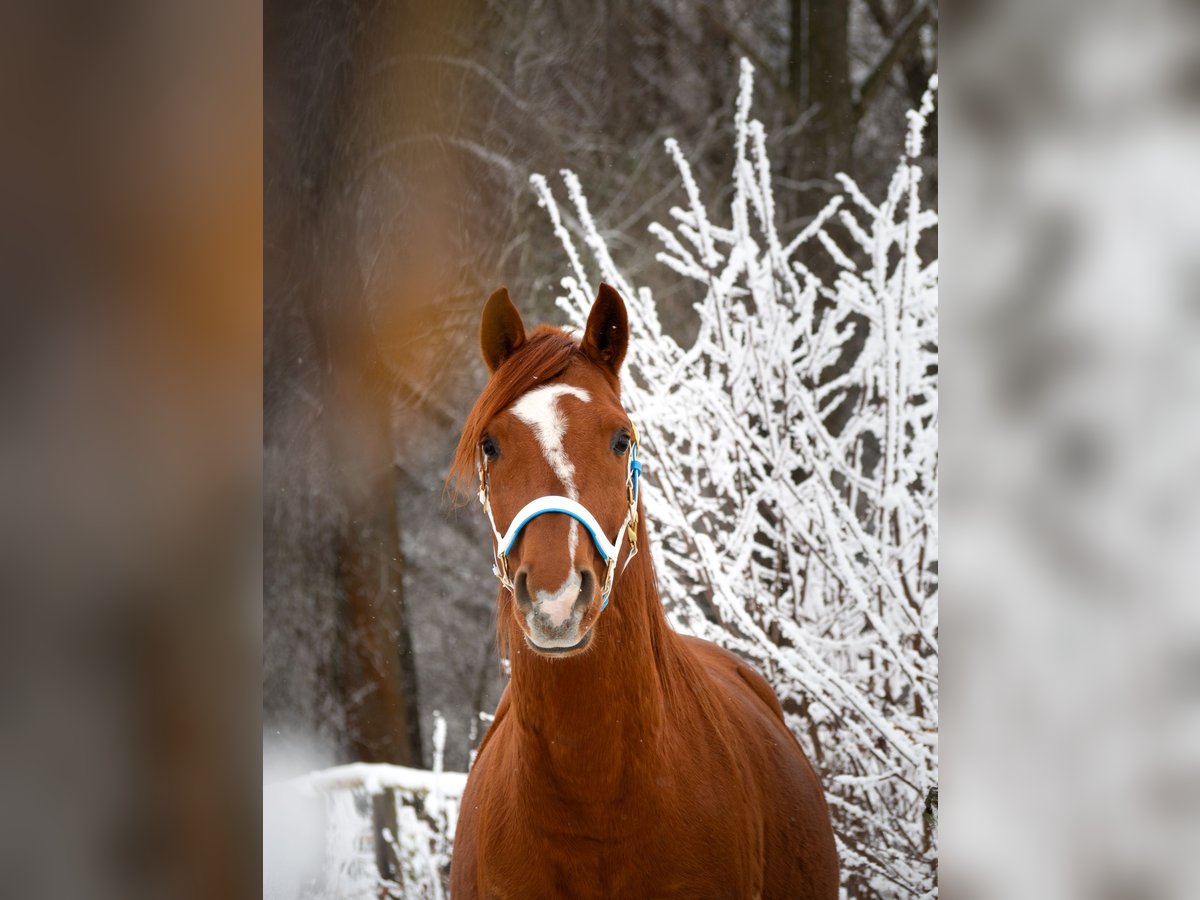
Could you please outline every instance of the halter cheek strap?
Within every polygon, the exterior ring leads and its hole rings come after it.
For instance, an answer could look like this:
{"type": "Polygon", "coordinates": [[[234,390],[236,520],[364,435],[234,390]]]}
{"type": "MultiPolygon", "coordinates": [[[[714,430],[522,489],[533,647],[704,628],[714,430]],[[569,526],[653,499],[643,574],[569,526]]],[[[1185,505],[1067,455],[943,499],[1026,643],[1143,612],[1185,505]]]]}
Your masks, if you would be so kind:
{"type": "Polygon", "coordinates": [[[516,515],[503,535],[498,531],[490,504],[487,458],[480,454],[479,472],[480,476],[479,499],[487,514],[495,542],[496,563],[493,570],[503,586],[509,590],[514,591],[507,560],[513,546],[528,523],[539,516],[550,513],[566,514],[579,522],[588,533],[597,550],[606,563],[606,571],[602,594],[602,610],[608,606],[622,535],[626,534],[630,547],[622,572],[637,553],[637,505],[642,467],[637,457],[637,428],[633,428],[626,482],[627,504],[626,516],[614,539],[609,540],[593,514],[576,500],[558,495],[548,495],[536,498],[525,505],[516,515]]]}

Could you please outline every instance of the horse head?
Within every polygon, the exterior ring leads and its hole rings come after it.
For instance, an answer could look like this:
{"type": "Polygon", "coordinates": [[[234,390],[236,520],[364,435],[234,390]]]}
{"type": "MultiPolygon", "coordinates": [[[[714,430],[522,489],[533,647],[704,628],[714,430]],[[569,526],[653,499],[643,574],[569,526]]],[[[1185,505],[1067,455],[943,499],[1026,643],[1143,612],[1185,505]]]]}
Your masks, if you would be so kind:
{"type": "Polygon", "coordinates": [[[580,341],[557,329],[542,325],[527,335],[520,315],[503,287],[490,295],[481,323],[481,352],[492,377],[468,419],[456,455],[455,470],[461,481],[470,473],[478,478],[479,498],[491,520],[497,575],[514,602],[501,604],[500,615],[513,617],[529,647],[541,655],[563,657],[586,651],[621,568],[636,553],[638,464],[636,430],[621,404],[619,374],[630,334],[624,302],[613,288],[601,284],[580,341]]]}

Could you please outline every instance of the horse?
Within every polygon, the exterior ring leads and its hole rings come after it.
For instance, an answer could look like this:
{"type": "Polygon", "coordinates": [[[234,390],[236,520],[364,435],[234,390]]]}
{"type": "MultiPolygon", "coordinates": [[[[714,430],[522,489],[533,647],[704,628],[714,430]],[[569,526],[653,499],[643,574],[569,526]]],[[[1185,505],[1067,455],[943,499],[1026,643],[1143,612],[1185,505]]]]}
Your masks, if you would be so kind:
{"type": "Polygon", "coordinates": [[[476,485],[491,527],[499,593],[496,634],[512,674],[468,776],[454,841],[450,877],[453,900],[480,898],[773,898],[827,900],[838,897],[839,866],[831,822],[819,779],[784,719],[780,703],[764,678],[732,653],[712,643],[674,632],[664,615],[643,515],[637,430],[621,405],[619,376],[630,336],[625,304],[615,288],[600,285],[580,341],[554,326],[541,325],[528,334],[505,288],[493,292],[483,310],[479,343],[491,377],[468,417],[451,466],[450,483],[476,485]]]}

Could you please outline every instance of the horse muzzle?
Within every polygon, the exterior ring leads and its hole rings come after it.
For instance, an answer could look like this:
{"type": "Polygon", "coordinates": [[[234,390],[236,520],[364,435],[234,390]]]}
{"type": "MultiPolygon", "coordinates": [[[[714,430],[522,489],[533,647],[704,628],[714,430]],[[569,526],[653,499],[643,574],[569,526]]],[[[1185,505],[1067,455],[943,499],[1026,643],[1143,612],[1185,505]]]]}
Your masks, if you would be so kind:
{"type": "Polygon", "coordinates": [[[572,569],[564,583],[549,591],[530,583],[529,568],[523,565],[514,579],[514,596],[525,623],[526,640],[535,651],[556,655],[583,649],[590,640],[590,629],[583,630],[582,622],[595,597],[597,580],[590,568],[572,569]]]}

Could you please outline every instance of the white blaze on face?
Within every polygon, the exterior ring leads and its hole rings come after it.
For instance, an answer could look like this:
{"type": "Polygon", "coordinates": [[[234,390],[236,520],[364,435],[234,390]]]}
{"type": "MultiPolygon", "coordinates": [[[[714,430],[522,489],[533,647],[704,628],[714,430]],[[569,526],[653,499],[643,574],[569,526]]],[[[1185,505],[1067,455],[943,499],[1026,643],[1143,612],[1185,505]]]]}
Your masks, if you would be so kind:
{"type": "MultiPolygon", "coordinates": [[[[547,462],[563,486],[565,496],[578,502],[578,492],[575,480],[575,469],[564,449],[566,420],[559,407],[558,400],[565,395],[572,396],[584,403],[591,401],[588,391],[569,385],[551,384],[529,391],[513,405],[510,412],[531,428],[547,462]]],[[[569,557],[572,561],[566,582],[555,592],[538,591],[536,599],[542,611],[557,625],[564,621],[569,614],[579,590],[580,580],[573,563],[579,540],[579,523],[572,518],[569,525],[568,538],[569,557]]]]}

